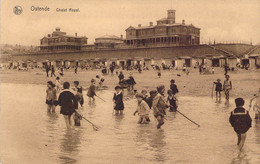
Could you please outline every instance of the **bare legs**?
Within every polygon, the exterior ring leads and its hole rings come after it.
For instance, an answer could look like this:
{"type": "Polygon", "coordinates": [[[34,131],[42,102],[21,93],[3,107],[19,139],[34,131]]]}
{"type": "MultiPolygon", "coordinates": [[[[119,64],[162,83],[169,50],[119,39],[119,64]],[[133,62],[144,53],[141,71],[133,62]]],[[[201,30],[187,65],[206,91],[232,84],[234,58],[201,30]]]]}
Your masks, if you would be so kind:
{"type": "Polygon", "coordinates": [[[93,96],[94,97],[89,97],[89,103],[91,103],[91,99],[92,99],[94,103],[95,101],[95,97],[93,96]]]}
{"type": "Polygon", "coordinates": [[[159,129],[164,123],[163,117],[161,116],[157,116],[156,118],[158,121],[157,129],[159,129]]]}
{"type": "Polygon", "coordinates": [[[53,112],[54,114],[56,106],[54,105],[47,105],[47,112],[53,112]]]}
{"type": "Polygon", "coordinates": [[[242,133],[244,134],[237,134],[238,138],[238,141],[237,146],[238,144],[238,149],[241,151],[244,145],[246,138],[246,133],[242,133]]]}
{"type": "Polygon", "coordinates": [[[225,92],[226,100],[229,100],[229,95],[230,89],[226,89],[225,92]]]}
{"type": "Polygon", "coordinates": [[[72,126],[71,115],[64,115],[65,122],[68,129],[72,129],[73,127],[72,126]]]}

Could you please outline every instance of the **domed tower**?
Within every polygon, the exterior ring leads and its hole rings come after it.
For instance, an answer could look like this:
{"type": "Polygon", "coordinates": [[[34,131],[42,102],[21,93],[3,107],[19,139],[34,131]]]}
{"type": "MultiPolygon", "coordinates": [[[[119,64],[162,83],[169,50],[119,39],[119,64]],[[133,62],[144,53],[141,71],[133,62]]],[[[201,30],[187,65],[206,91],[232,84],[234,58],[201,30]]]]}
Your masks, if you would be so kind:
{"type": "Polygon", "coordinates": [[[167,10],[167,14],[168,24],[174,24],[175,22],[175,10],[174,10],[170,9],[172,10],[167,10]]]}

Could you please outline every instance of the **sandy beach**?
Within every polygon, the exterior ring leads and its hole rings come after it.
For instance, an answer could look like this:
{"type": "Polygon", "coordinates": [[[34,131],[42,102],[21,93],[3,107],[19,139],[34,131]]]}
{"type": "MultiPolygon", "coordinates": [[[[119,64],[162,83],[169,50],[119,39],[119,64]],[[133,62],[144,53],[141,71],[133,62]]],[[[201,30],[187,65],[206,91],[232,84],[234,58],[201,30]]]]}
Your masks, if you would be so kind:
{"type": "MultiPolygon", "coordinates": [[[[179,96],[211,96],[213,82],[220,77],[222,85],[225,79],[224,76],[224,70],[221,68],[215,68],[215,74],[200,75],[198,69],[190,69],[190,74],[188,75],[184,74],[181,70],[165,70],[161,72],[162,74],[161,78],[158,78],[157,71],[153,70],[146,70],[139,74],[136,70],[132,71],[134,77],[136,82],[135,88],[139,92],[143,89],[150,91],[160,84],[164,84],[169,89],[170,81],[171,79],[175,79],[177,85],[179,90],[179,96]],[[182,75],[177,77],[177,74],[182,75]]],[[[260,70],[250,70],[250,71],[239,69],[232,72],[227,73],[230,75],[233,87],[232,91],[230,92],[230,96],[234,98],[239,97],[250,98],[257,91],[260,86],[260,70]]],[[[7,70],[1,71],[1,83],[29,84],[36,84],[45,85],[47,81],[51,80],[51,81],[55,82],[55,77],[46,77],[45,71],[38,69],[35,69],[24,72],[15,70],[7,70]]],[[[83,87],[86,88],[90,85],[90,81],[92,78],[96,78],[96,75],[101,75],[101,70],[83,70],[79,69],[76,75],[73,70],[65,70],[64,72],[65,76],[61,77],[61,82],[67,81],[71,83],[77,79],[83,87]]],[[[109,90],[114,90],[114,88],[118,83],[118,76],[114,72],[114,76],[109,75],[105,75],[105,80],[104,85],[108,87],[109,90]]],[[[126,79],[128,78],[130,71],[123,70],[126,79]]],[[[221,95],[224,95],[223,91],[221,95]]],[[[120,70],[116,70],[119,72],[120,70]]]]}

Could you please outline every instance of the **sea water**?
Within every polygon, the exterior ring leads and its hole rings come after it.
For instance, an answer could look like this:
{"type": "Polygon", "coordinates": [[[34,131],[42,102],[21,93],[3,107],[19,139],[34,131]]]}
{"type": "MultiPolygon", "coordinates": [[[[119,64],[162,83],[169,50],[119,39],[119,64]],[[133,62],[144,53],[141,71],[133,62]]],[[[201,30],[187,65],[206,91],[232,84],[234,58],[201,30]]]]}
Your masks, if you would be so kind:
{"type": "MultiPolygon", "coordinates": [[[[201,126],[199,127],[188,120],[178,113],[168,112],[165,123],[160,130],[156,128],[157,122],[151,112],[150,117],[151,121],[150,124],[144,125],[137,124],[139,117],[132,115],[136,109],[137,102],[133,95],[124,91],[124,100],[125,106],[124,115],[117,116],[113,114],[112,90],[99,91],[96,93],[106,101],[96,98],[95,103],[89,104],[84,91],[85,105],[80,109],[85,117],[99,127],[99,131],[94,131],[91,124],[84,120],[81,120],[81,126],[67,131],[63,116],[59,114],[60,108],[56,107],[56,113],[52,114],[48,114],[45,102],[46,90],[46,86],[40,85],[10,84],[1,84],[1,102],[0,125],[0,160],[2,164],[17,163],[36,164],[57,163],[156,163],[217,163],[260,163],[260,124],[253,119],[252,124],[252,128],[248,131],[245,146],[242,152],[238,152],[236,148],[237,137],[229,123],[230,112],[235,108],[234,100],[225,101],[223,96],[222,101],[217,101],[208,97],[179,97],[179,105],[178,110],[201,126]]],[[[254,112],[250,111],[251,118],[254,118],[254,112]]],[[[248,106],[248,100],[246,100],[246,109],[248,106]]]]}

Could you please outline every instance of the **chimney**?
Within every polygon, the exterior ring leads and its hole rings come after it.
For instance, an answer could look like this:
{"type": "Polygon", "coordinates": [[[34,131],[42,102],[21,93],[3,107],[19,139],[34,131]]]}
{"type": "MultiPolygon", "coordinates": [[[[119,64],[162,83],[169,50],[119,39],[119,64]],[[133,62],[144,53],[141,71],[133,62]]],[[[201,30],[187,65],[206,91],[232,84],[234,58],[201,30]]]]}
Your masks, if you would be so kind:
{"type": "Polygon", "coordinates": [[[138,24],[138,27],[141,27],[141,24],[138,24]]]}
{"type": "Polygon", "coordinates": [[[123,35],[121,35],[121,39],[123,39],[123,35]]]}
{"type": "Polygon", "coordinates": [[[77,36],[77,33],[75,33],[75,36],[77,36]]]}
{"type": "Polygon", "coordinates": [[[182,24],[185,25],[185,20],[182,20],[182,24]]]}
{"type": "Polygon", "coordinates": [[[149,26],[153,26],[153,22],[148,23],[151,25],[149,26]]]}

